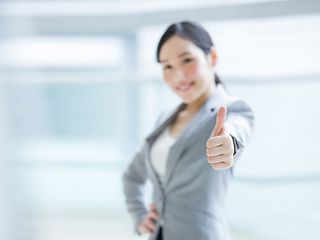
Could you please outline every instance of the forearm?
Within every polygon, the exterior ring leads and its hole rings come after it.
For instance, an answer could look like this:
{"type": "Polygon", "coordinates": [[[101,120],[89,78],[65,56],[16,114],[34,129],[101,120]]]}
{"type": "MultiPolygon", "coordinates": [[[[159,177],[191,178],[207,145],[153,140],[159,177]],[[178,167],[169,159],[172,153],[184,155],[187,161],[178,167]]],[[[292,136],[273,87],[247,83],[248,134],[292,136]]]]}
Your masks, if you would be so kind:
{"type": "Polygon", "coordinates": [[[123,183],[123,189],[125,198],[125,202],[128,210],[133,220],[134,224],[134,228],[137,233],[138,231],[138,226],[142,219],[146,215],[147,211],[144,201],[144,187],[146,180],[146,175],[144,161],[143,157],[140,152],[138,152],[128,166],[124,172],[122,181],[123,183]]]}
{"type": "Polygon", "coordinates": [[[238,107],[238,108],[234,110],[231,108],[225,124],[226,131],[229,133],[232,138],[233,142],[234,150],[234,156],[238,156],[241,151],[247,144],[252,134],[253,129],[254,125],[254,118],[253,113],[249,106],[245,103],[244,102],[240,102],[241,104],[241,108],[238,107]]]}

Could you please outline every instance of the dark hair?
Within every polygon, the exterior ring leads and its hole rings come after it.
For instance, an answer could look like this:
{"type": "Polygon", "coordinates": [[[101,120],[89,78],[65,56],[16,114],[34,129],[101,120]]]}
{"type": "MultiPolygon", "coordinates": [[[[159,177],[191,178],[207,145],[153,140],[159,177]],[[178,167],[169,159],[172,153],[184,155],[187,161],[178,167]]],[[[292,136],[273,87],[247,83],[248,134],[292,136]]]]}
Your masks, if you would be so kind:
{"type": "MultiPolygon", "coordinates": [[[[183,22],[179,22],[171,24],[166,30],[160,39],[159,43],[158,43],[156,55],[157,61],[160,62],[159,55],[160,55],[160,51],[165,42],[166,42],[172,37],[176,35],[177,35],[181,37],[190,41],[200,48],[204,53],[206,55],[210,53],[211,49],[214,45],[212,40],[210,36],[206,30],[200,25],[198,23],[187,21],[181,21],[183,22]]],[[[214,75],[216,85],[221,84],[223,84],[222,83],[219,77],[215,73],[215,77],[214,75]]]]}

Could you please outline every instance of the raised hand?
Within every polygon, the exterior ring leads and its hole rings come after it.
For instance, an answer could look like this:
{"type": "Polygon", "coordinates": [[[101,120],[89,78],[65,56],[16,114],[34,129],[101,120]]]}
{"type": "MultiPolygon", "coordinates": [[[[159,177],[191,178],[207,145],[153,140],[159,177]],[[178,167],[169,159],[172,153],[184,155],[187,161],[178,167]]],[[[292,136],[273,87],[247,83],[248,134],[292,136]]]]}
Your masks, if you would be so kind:
{"type": "Polygon", "coordinates": [[[232,138],[226,131],[224,125],[226,119],[227,111],[227,107],[221,106],[218,110],[216,119],[216,123],[211,134],[211,136],[207,141],[206,145],[208,150],[206,150],[208,163],[216,170],[222,170],[227,169],[233,166],[233,158],[234,148],[232,138]]]}

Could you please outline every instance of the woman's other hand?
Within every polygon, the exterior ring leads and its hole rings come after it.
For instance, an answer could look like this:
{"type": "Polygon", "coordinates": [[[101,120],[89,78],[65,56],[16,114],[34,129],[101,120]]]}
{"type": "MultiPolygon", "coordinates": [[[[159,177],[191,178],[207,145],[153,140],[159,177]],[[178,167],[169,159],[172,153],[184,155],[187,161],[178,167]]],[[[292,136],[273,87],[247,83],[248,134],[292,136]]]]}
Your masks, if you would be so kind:
{"type": "Polygon", "coordinates": [[[149,212],[142,221],[139,226],[139,230],[140,234],[150,233],[148,234],[154,233],[156,225],[156,221],[159,219],[159,215],[154,204],[150,204],[149,208],[149,212]]]}

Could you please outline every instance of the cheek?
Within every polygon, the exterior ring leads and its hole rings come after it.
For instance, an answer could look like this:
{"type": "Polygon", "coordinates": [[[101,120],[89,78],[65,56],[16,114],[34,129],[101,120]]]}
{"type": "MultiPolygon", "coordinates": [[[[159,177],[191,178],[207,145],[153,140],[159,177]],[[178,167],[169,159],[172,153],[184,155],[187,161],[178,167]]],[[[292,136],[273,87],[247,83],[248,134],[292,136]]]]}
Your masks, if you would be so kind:
{"type": "Polygon", "coordinates": [[[196,78],[200,75],[201,71],[197,63],[193,63],[189,65],[186,69],[186,75],[192,78],[196,78]]]}
{"type": "Polygon", "coordinates": [[[170,73],[168,72],[163,72],[163,78],[167,85],[170,85],[168,86],[172,85],[172,77],[170,73]]]}

